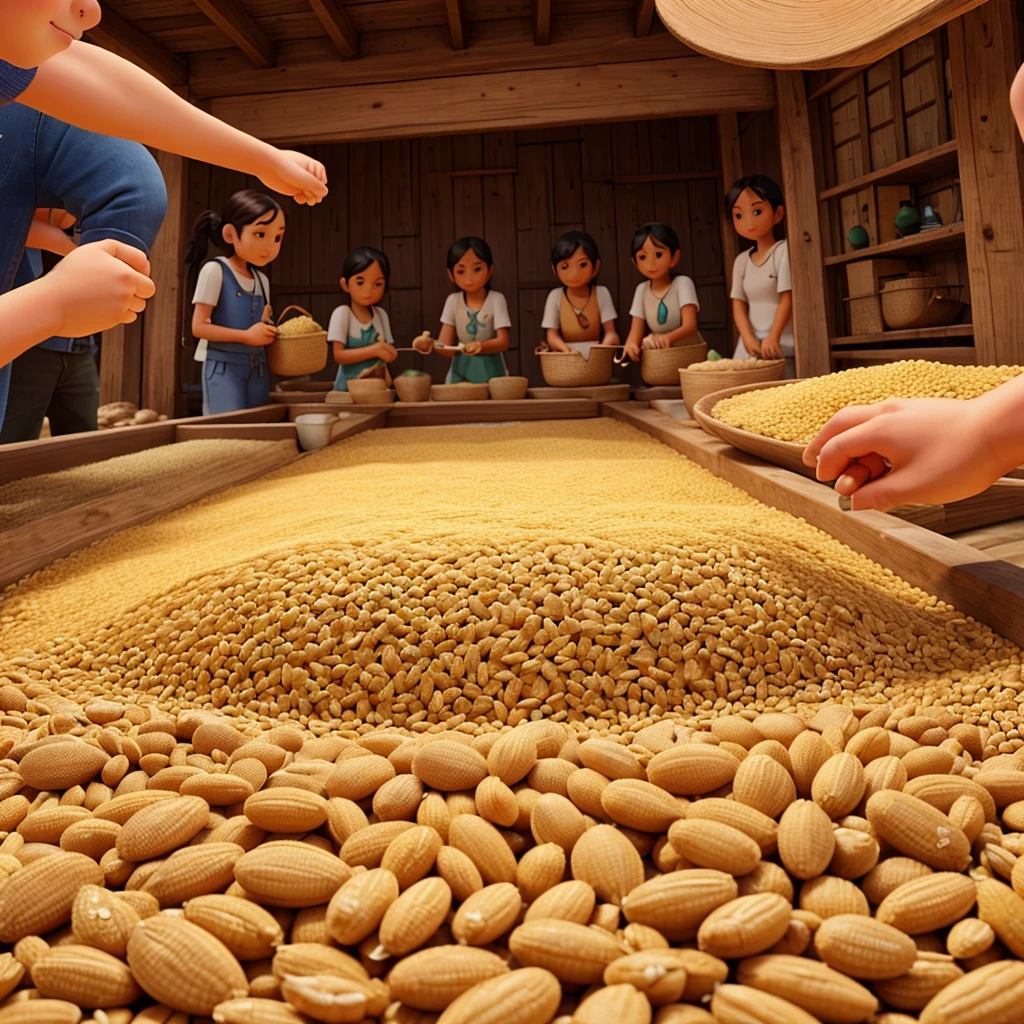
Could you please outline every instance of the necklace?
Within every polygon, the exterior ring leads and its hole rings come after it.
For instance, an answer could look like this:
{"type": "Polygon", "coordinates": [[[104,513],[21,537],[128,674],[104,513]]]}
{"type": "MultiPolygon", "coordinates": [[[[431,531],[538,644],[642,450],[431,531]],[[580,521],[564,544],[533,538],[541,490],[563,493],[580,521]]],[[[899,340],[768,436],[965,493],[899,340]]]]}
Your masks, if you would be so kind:
{"type": "Polygon", "coordinates": [[[659,325],[663,325],[667,323],[668,317],[668,308],[665,302],[665,299],[671,290],[671,280],[669,286],[660,298],[654,291],[653,284],[651,286],[651,293],[654,297],[659,299],[659,303],[657,313],[657,321],[659,325]]]}

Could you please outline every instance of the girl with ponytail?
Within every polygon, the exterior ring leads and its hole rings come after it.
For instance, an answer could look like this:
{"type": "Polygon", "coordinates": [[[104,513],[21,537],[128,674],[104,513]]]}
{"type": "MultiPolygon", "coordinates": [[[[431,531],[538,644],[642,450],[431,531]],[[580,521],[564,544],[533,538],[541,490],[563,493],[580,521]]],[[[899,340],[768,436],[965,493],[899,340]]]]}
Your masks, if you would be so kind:
{"type": "Polygon", "coordinates": [[[270,305],[269,281],[260,268],[266,267],[279,255],[285,230],[285,216],[276,199],[255,190],[242,190],[231,197],[220,215],[208,210],[197,219],[186,257],[190,287],[194,282],[192,334],[200,340],[195,358],[203,364],[203,415],[209,415],[256,407],[269,402],[270,382],[265,347],[276,338],[276,327],[264,321],[264,312],[270,305]],[[228,255],[204,262],[211,242],[228,255]]]}

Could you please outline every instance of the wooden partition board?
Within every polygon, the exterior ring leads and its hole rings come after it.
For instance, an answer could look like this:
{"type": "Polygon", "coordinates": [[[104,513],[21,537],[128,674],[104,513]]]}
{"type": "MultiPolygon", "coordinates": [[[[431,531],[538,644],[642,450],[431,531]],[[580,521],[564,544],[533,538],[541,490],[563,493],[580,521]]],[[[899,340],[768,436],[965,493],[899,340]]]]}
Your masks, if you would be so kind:
{"type": "Polygon", "coordinates": [[[298,433],[295,423],[283,422],[279,423],[254,423],[200,424],[186,423],[176,426],[174,442],[195,440],[228,439],[239,440],[262,440],[266,441],[289,440],[297,442],[298,433]]]}
{"type": "Polygon", "coordinates": [[[456,402],[396,403],[391,409],[388,418],[388,426],[411,426],[444,425],[484,422],[515,422],[566,419],[590,418],[600,416],[600,403],[595,400],[575,397],[539,401],[534,399],[456,402]]]}
{"type": "Polygon", "coordinates": [[[279,422],[286,418],[285,406],[263,406],[238,412],[160,422],[146,425],[68,435],[6,445],[0,448],[0,484],[137,452],[175,442],[177,426],[196,424],[279,422]]]}
{"type": "Polygon", "coordinates": [[[915,524],[883,513],[842,511],[835,493],[830,488],[747,454],[718,439],[651,409],[640,409],[628,403],[610,403],[602,406],[602,413],[643,431],[768,505],[798,516],[918,587],[950,603],[1019,645],[1024,646],[1024,569],[992,557],[915,524]]]}

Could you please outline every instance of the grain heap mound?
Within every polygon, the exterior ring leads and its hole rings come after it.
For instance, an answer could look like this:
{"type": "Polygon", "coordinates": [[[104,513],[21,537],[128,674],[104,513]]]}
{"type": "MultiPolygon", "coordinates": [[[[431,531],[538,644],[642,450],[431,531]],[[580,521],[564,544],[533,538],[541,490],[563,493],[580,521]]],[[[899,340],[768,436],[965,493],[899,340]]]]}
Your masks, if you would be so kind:
{"type": "Polygon", "coordinates": [[[313,333],[323,332],[323,328],[310,315],[300,315],[280,324],[277,329],[278,337],[284,338],[313,333]]]}
{"type": "Polygon", "coordinates": [[[1020,653],[1014,646],[796,519],[767,508],[634,431],[606,421],[467,432],[471,428],[371,433],[80,552],[7,592],[0,619],[0,1024],[135,1024],[788,1024],[1016,1024],[1024,991],[1024,741],[1019,735],[1020,653]],[[296,544],[281,552],[269,544],[285,530],[296,544]],[[439,478],[458,500],[437,501],[439,478]]]}
{"type": "Polygon", "coordinates": [[[778,440],[805,444],[812,440],[834,414],[851,405],[876,403],[894,398],[941,398],[966,400],[977,397],[1020,374],[1024,366],[962,366],[915,360],[852,369],[783,386],[739,394],[718,403],[714,409],[714,417],[732,426],[778,440]]]}

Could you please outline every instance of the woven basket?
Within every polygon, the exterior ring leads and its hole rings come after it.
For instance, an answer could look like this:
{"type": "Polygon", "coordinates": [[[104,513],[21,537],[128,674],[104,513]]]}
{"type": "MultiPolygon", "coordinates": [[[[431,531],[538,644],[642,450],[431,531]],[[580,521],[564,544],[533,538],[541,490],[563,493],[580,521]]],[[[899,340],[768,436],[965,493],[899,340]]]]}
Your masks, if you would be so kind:
{"type": "Polygon", "coordinates": [[[545,352],[540,354],[541,369],[546,384],[551,387],[589,387],[607,384],[612,378],[615,349],[609,346],[595,345],[589,349],[587,357],[576,351],[567,353],[555,352],[545,352]]]}
{"type": "Polygon", "coordinates": [[[748,368],[730,368],[718,370],[710,370],[680,369],[678,375],[684,401],[691,414],[698,401],[708,395],[728,389],[764,382],[781,380],[785,371],[785,359],[766,361],[759,361],[759,365],[748,368]]]}
{"type": "Polygon", "coordinates": [[[410,403],[418,403],[430,401],[432,382],[431,377],[427,374],[423,375],[410,377],[401,376],[394,378],[394,385],[399,401],[410,403]]]}
{"type": "Polygon", "coordinates": [[[491,398],[497,400],[521,400],[526,398],[529,382],[527,377],[518,376],[492,377],[488,382],[489,393],[491,398]]]}
{"type": "Polygon", "coordinates": [[[706,360],[708,347],[704,340],[696,342],[660,349],[644,349],[641,356],[641,376],[649,386],[672,386],[676,384],[679,371],[692,363],[706,360]]]}
{"type": "MultiPolygon", "coordinates": [[[[272,372],[280,377],[291,377],[302,376],[319,372],[326,366],[328,353],[327,344],[327,332],[323,330],[286,337],[279,337],[269,344],[266,349],[268,363],[272,372]]],[[[276,322],[279,327],[290,311],[296,311],[301,315],[310,316],[308,311],[298,305],[291,305],[284,310],[276,322]]]]}
{"type": "Polygon", "coordinates": [[[355,378],[347,382],[348,390],[355,404],[388,404],[394,401],[395,394],[393,390],[387,388],[386,383],[382,378],[355,378]]]}
{"type": "Polygon", "coordinates": [[[441,402],[476,401],[489,400],[489,389],[487,383],[478,383],[460,382],[462,383],[435,385],[431,388],[431,400],[441,402]]]}
{"type": "Polygon", "coordinates": [[[949,297],[947,288],[940,277],[918,275],[888,281],[882,286],[881,297],[882,316],[887,327],[892,330],[917,329],[952,325],[961,317],[964,305],[961,301],[949,297]]]}

